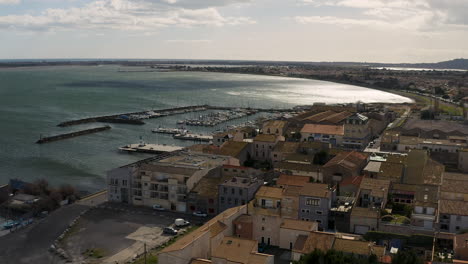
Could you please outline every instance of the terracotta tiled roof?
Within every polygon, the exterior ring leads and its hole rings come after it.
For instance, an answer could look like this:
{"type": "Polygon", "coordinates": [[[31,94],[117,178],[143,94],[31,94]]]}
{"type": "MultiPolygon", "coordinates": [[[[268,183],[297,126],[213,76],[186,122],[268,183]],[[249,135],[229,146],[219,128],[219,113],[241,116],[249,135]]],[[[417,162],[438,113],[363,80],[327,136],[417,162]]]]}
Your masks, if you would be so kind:
{"type": "Polygon", "coordinates": [[[361,176],[356,176],[354,177],[347,177],[342,180],[339,184],[340,184],[340,186],[354,185],[359,187],[363,178],[365,177],[361,176]]]}
{"type": "Polygon", "coordinates": [[[459,193],[468,194],[468,181],[464,180],[458,180],[446,179],[444,174],[444,179],[441,187],[441,191],[446,192],[455,193],[459,193]]]}
{"type": "Polygon", "coordinates": [[[333,249],[344,252],[349,253],[353,253],[355,254],[368,256],[374,253],[380,259],[385,253],[385,247],[381,246],[374,245],[373,242],[362,241],[337,238],[334,243],[333,249]]]}
{"type": "Polygon", "coordinates": [[[381,197],[383,198],[388,192],[390,185],[390,181],[388,180],[377,179],[369,178],[364,178],[361,183],[360,188],[360,189],[371,190],[371,196],[377,197],[381,197]]]}
{"type": "Polygon", "coordinates": [[[286,126],[287,122],[282,120],[270,120],[266,122],[263,125],[263,127],[280,128],[282,128],[286,126]]]}
{"type": "Polygon", "coordinates": [[[466,201],[445,200],[440,200],[439,203],[439,209],[441,214],[461,215],[468,216],[468,202],[466,201]]]}
{"type": "Polygon", "coordinates": [[[278,179],[276,183],[278,185],[298,186],[303,186],[307,183],[309,182],[310,177],[305,176],[289,175],[285,174],[281,174],[278,179]]]}
{"type": "Polygon", "coordinates": [[[267,142],[272,142],[272,143],[276,142],[277,135],[276,137],[276,135],[264,134],[261,134],[257,135],[254,139],[254,141],[267,142]]]}
{"type": "Polygon", "coordinates": [[[306,183],[302,188],[300,192],[300,195],[313,197],[328,198],[331,192],[327,184],[315,183],[306,183]]]}
{"type": "Polygon", "coordinates": [[[285,141],[281,141],[277,143],[273,150],[273,151],[277,152],[286,153],[292,153],[296,152],[299,147],[300,143],[298,142],[291,142],[285,141]]]}
{"type": "Polygon", "coordinates": [[[291,219],[284,219],[283,223],[281,224],[281,228],[296,230],[307,231],[316,231],[318,228],[318,223],[314,221],[306,221],[291,219]]]}
{"type": "Polygon", "coordinates": [[[222,144],[219,151],[219,155],[223,155],[227,156],[236,157],[246,148],[248,147],[249,143],[245,142],[229,141],[228,141],[222,144]]]}
{"type": "Polygon", "coordinates": [[[257,191],[256,196],[265,197],[271,198],[280,199],[282,198],[282,194],[283,190],[282,188],[277,187],[261,186],[259,190],[257,191]]]}
{"type": "Polygon", "coordinates": [[[165,248],[160,251],[160,254],[163,253],[175,251],[183,249],[189,245],[197,242],[195,241],[204,235],[208,232],[210,232],[210,237],[212,233],[211,225],[215,225],[213,231],[219,228],[219,224],[218,221],[224,221],[228,219],[237,213],[243,208],[248,205],[246,205],[230,208],[219,214],[204,224],[204,225],[190,233],[184,236],[172,244],[165,248]]]}
{"type": "Polygon", "coordinates": [[[305,124],[303,128],[301,129],[301,133],[313,133],[318,134],[337,135],[344,135],[344,126],[342,125],[333,125],[313,124],[305,124]]]}
{"type": "Polygon", "coordinates": [[[293,251],[305,254],[312,252],[315,248],[325,252],[331,249],[333,245],[335,238],[335,234],[331,233],[319,232],[310,232],[308,236],[302,235],[298,236],[293,248],[293,251]]]}
{"type": "Polygon", "coordinates": [[[224,237],[219,246],[214,249],[212,253],[212,258],[217,258],[226,259],[229,263],[252,264],[261,264],[266,263],[270,255],[256,253],[257,245],[257,241],[233,237],[224,237]]]}
{"type": "Polygon", "coordinates": [[[368,154],[363,153],[355,151],[351,151],[353,152],[341,152],[339,153],[332,159],[324,165],[324,168],[329,167],[336,165],[340,165],[349,169],[357,169],[363,166],[366,161],[367,161],[368,155],[368,154]]]}
{"type": "Polygon", "coordinates": [[[299,163],[289,162],[278,162],[274,164],[275,169],[287,170],[294,171],[312,172],[316,172],[319,171],[321,167],[320,165],[308,164],[299,163]]]}
{"type": "Polygon", "coordinates": [[[369,208],[353,207],[351,214],[351,217],[362,217],[373,218],[377,219],[379,216],[379,212],[376,210],[369,208]]]}

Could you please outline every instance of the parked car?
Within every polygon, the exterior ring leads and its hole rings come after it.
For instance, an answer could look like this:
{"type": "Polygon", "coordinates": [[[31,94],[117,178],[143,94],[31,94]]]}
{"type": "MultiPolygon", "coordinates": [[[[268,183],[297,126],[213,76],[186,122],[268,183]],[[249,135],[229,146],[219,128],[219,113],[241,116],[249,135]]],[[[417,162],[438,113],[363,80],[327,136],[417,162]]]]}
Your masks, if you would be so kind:
{"type": "Polygon", "coordinates": [[[165,210],[165,208],[158,204],[154,204],[153,207],[154,210],[163,211],[165,210]]]}
{"type": "Polygon", "coordinates": [[[176,220],[175,218],[174,225],[177,227],[182,227],[190,225],[190,222],[187,221],[181,218],[177,218],[176,220]]]}
{"type": "Polygon", "coordinates": [[[163,234],[176,235],[178,234],[178,231],[172,227],[165,227],[163,230],[163,234]]]}
{"type": "Polygon", "coordinates": [[[4,222],[3,228],[5,229],[9,229],[19,226],[21,223],[18,221],[10,221],[12,220],[8,221],[5,224],[4,222]]]}
{"type": "Polygon", "coordinates": [[[199,211],[197,211],[193,212],[194,217],[195,216],[202,217],[207,217],[207,214],[203,212],[199,211]]]}

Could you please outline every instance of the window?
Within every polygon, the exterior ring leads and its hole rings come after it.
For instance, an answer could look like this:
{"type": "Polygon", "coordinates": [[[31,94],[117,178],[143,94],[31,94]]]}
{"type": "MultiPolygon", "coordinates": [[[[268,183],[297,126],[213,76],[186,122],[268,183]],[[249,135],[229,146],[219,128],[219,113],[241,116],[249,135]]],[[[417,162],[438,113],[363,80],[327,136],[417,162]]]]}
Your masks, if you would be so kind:
{"type": "Polygon", "coordinates": [[[126,186],[127,184],[127,180],[122,180],[122,185],[126,186]]]}
{"type": "Polygon", "coordinates": [[[232,199],[230,198],[229,197],[227,201],[229,205],[230,204],[231,204],[232,199]]]}
{"type": "Polygon", "coordinates": [[[318,211],[317,209],[316,214],[318,215],[322,215],[324,213],[322,211],[318,211]]]}
{"type": "Polygon", "coordinates": [[[456,218],[457,221],[461,221],[462,219],[461,215],[457,215],[456,218]]]}
{"type": "Polygon", "coordinates": [[[221,196],[220,201],[223,205],[225,201],[225,199],[226,198],[222,197],[221,196]]]}
{"type": "Polygon", "coordinates": [[[306,198],[305,205],[318,206],[320,205],[320,199],[312,198],[306,198]]]}
{"type": "Polygon", "coordinates": [[[265,218],[262,218],[262,222],[265,222],[265,218]]]}
{"type": "Polygon", "coordinates": [[[234,203],[236,205],[238,205],[238,198],[235,198],[234,203]]]}
{"type": "Polygon", "coordinates": [[[233,188],[231,188],[231,194],[234,195],[235,193],[235,189],[233,188]]]}
{"type": "Polygon", "coordinates": [[[233,172],[237,172],[237,169],[233,169],[233,172]]]}
{"type": "Polygon", "coordinates": [[[223,190],[224,194],[227,194],[227,188],[225,187],[223,187],[223,190]]]}
{"type": "Polygon", "coordinates": [[[245,200],[241,200],[241,204],[244,205],[245,205],[245,200]]]}
{"type": "Polygon", "coordinates": [[[239,189],[239,195],[243,195],[243,190],[241,189],[239,189]]]}
{"type": "Polygon", "coordinates": [[[263,225],[262,227],[262,231],[266,230],[265,229],[263,225]]]}
{"type": "Polygon", "coordinates": [[[316,219],[318,220],[314,220],[318,223],[321,224],[322,222],[323,221],[316,219]]]}
{"type": "Polygon", "coordinates": [[[456,229],[457,231],[460,230],[460,226],[456,226],[456,229]]]}
{"type": "Polygon", "coordinates": [[[214,200],[213,199],[209,199],[208,202],[209,204],[213,204],[214,202],[214,200]]]}
{"type": "Polygon", "coordinates": [[[229,170],[226,168],[223,170],[227,172],[229,170]]]}

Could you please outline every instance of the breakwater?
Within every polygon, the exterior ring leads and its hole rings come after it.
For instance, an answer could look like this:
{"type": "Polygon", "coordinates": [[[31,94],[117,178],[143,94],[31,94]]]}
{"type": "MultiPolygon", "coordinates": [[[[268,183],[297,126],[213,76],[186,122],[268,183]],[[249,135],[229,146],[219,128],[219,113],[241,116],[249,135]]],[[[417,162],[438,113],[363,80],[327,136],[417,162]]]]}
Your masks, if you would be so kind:
{"type": "Polygon", "coordinates": [[[240,111],[249,113],[260,112],[281,112],[283,113],[296,111],[293,109],[274,109],[250,108],[244,108],[223,106],[197,105],[191,106],[179,107],[157,110],[153,110],[127,113],[92,117],[74,120],[66,121],[57,125],[60,127],[64,127],[83,124],[88,123],[98,122],[109,123],[124,123],[128,124],[141,125],[146,124],[142,120],[146,119],[155,118],[166,116],[186,113],[191,112],[203,111],[208,110],[215,110],[240,111]]]}
{"type": "Polygon", "coordinates": [[[112,123],[120,123],[135,124],[140,125],[144,124],[143,119],[156,118],[164,116],[179,114],[190,112],[199,111],[203,111],[208,109],[208,105],[194,105],[196,106],[191,106],[171,108],[159,110],[154,110],[135,112],[102,116],[95,117],[91,117],[82,119],[66,121],[57,125],[60,127],[64,127],[82,124],[89,123],[97,122],[112,123]]]}
{"type": "Polygon", "coordinates": [[[111,129],[111,127],[109,126],[102,126],[104,127],[99,127],[90,129],[82,130],[69,133],[61,134],[53,136],[47,137],[42,137],[37,141],[35,142],[38,144],[42,144],[51,142],[65,139],[79,136],[84,135],[95,133],[111,129]]]}

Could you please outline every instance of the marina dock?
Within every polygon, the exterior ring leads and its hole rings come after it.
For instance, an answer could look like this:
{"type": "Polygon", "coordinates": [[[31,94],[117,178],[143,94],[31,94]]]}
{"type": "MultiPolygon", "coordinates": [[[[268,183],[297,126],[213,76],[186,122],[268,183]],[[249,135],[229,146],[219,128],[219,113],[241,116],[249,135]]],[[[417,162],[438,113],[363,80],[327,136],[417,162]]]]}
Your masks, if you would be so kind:
{"type": "Polygon", "coordinates": [[[119,148],[119,150],[132,153],[133,152],[144,153],[157,154],[176,151],[179,151],[184,149],[183,147],[166,145],[152,144],[141,143],[137,144],[130,144],[119,148]]]}
{"type": "Polygon", "coordinates": [[[42,137],[35,143],[40,144],[47,143],[51,142],[70,138],[79,136],[84,135],[95,133],[107,130],[109,130],[112,128],[109,126],[102,126],[104,127],[99,127],[90,129],[82,130],[69,133],[62,134],[49,137],[42,137]]]}
{"type": "Polygon", "coordinates": [[[204,142],[208,142],[213,140],[213,136],[208,135],[196,134],[186,133],[184,134],[177,134],[173,135],[173,138],[178,139],[184,140],[199,141],[204,142]]]}
{"type": "MultiPolygon", "coordinates": [[[[279,113],[294,112],[294,109],[273,109],[251,108],[252,107],[245,108],[222,106],[198,105],[192,105],[194,106],[177,107],[165,109],[144,111],[110,115],[100,116],[67,121],[58,124],[59,127],[63,127],[88,123],[98,122],[111,123],[122,123],[140,125],[145,124],[142,120],[146,119],[163,117],[164,116],[174,115],[192,112],[210,110],[243,112],[248,115],[258,112],[277,112],[279,113]]],[[[232,119],[243,117],[242,115],[233,115],[229,118],[232,119]]],[[[229,121],[227,120],[223,120],[222,122],[229,121]]]]}

